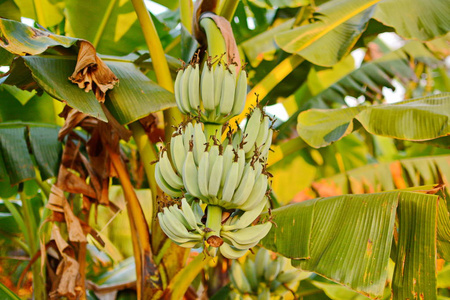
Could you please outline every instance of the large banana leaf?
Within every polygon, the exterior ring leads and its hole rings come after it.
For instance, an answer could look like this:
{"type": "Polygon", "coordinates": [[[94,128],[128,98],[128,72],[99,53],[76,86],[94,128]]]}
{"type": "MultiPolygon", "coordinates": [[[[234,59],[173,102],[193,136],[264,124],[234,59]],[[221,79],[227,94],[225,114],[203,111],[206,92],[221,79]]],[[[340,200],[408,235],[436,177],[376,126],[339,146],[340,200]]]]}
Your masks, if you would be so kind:
{"type": "Polygon", "coordinates": [[[16,4],[19,6],[21,14],[24,17],[32,19],[44,27],[50,27],[54,26],[58,24],[62,21],[64,17],[63,12],[64,6],[64,2],[60,0],[15,0],[16,4]]]}
{"type": "Polygon", "coordinates": [[[278,45],[284,50],[291,53],[296,53],[315,64],[325,66],[330,66],[336,63],[350,51],[366,28],[367,24],[375,9],[375,5],[381,0],[338,0],[336,1],[330,1],[318,7],[315,22],[294,28],[278,34],[275,39],[278,45]]]}
{"type": "Polygon", "coordinates": [[[430,40],[436,37],[444,35],[450,31],[450,21],[448,17],[450,13],[450,6],[445,1],[435,0],[429,0],[425,1],[419,0],[389,0],[378,3],[374,18],[387,25],[395,28],[396,32],[400,35],[406,38],[412,38],[422,40],[430,40]]]}
{"type": "Polygon", "coordinates": [[[424,295],[425,299],[436,299],[436,281],[435,266],[437,231],[449,231],[450,228],[438,228],[449,225],[437,222],[437,212],[449,214],[446,207],[438,204],[439,196],[402,191],[393,191],[384,193],[364,195],[347,195],[315,199],[277,209],[272,212],[276,225],[262,241],[264,247],[293,259],[293,264],[302,269],[315,272],[373,298],[382,296],[388,273],[388,264],[393,241],[396,245],[398,250],[395,257],[396,269],[394,273],[393,294],[394,299],[405,299],[404,295],[415,293],[424,295]],[[398,240],[393,239],[396,216],[398,216],[398,240]],[[409,262],[406,268],[403,262],[409,262]]]}
{"type": "Polygon", "coordinates": [[[17,123],[4,123],[0,124],[0,181],[8,181],[12,185],[36,177],[35,170],[35,165],[37,166],[43,179],[45,179],[56,176],[58,170],[60,157],[62,152],[62,146],[58,139],[58,135],[59,127],[52,125],[15,122],[17,123]],[[35,164],[32,158],[34,158],[35,164]]]}
{"type": "MultiPolygon", "coordinates": [[[[86,93],[68,80],[75,69],[76,61],[76,56],[48,55],[43,54],[30,56],[22,56],[13,61],[11,68],[11,73],[1,79],[0,83],[14,85],[22,89],[32,90],[38,87],[53,97],[66,103],[70,106],[106,122],[106,117],[101,107],[93,93],[86,93]]],[[[120,80],[120,84],[107,94],[108,99],[105,104],[121,124],[130,123],[149,114],[175,105],[173,94],[160,87],[145,76],[132,62],[131,58],[108,57],[105,62],[120,80]]],[[[70,47],[76,43],[77,39],[56,35],[37,30],[17,22],[0,19],[0,32],[9,42],[0,43],[1,46],[12,53],[20,55],[29,54],[38,54],[42,53],[51,47],[59,46],[70,47]]]]}
{"type": "MultiPolygon", "coordinates": [[[[66,0],[66,25],[67,35],[88,40],[96,47],[99,53],[114,55],[125,55],[137,49],[145,46],[145,41],[142,34],[142,31],[131,1],[127,0],[126,1],[106,0],[96,1],[94,6],[90,1],[66,0]]],[[[163,24],[156,18],[152,16],[153,21],[159,34],[160,40],[169,34],[163,24]]]]}
{"type": "Polygon", "coordinates": [[[313,109],[300,113],[298,119],[297,131],[302,139],[311,146],[317,148],[326,146],[336,141],[349,134],[361,125],[364,129],[373,134],[406,140],[419,141],[426,141],[448,136],[450,132],[450,93],[444,93],[440,94],[414,99],[393,104],[366,106],[361,106],[338,109],[331,109],[327,110],[313,109]]]}

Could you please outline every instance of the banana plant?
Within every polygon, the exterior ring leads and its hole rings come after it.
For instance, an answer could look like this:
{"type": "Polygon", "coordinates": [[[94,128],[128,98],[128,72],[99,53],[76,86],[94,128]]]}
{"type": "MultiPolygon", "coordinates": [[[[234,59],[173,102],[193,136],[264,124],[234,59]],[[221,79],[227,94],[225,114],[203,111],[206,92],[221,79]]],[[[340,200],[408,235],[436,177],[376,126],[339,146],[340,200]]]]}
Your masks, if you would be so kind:
{"type": "Polygon", "coordinates": [[[1,196],[8,210],[1,222],[18,224],[28,246],[17,235],[12,236],[30,257],[36,300],[61,296],[86,298],[123,296],[132,288],[129,296],[141,299],[195,299],[202,290],[212,298],[303,297],[318,295],[325,298],[354,297],[384,298],[392,290],[395,299],[419,298],[436,299],[446,280],[435,276],[449,258],[449,212],[439,184],[448,182],[448,159],[444,156],[414,158],[422,153],[404,148],[414,143],[432,150],[429,155],[448,154],[448,93],[448,80],[443,59],[447,54],[443,36],[449,32],[448,7],[437,1],[372,1],[350,0],[312,1],[195,1],[157,1],[167,8],[163,14],[151,14],[143,1],[101,1],[92,6],[69,0],[55,2],[6,0],[0,20],[0,63],[7,67],[0,78],[2,101],[0,108],[0,174],[1,196]],[[129,226],[127,254],[134,258],[124,260],[113,229],[123,210],[127,212],[129,226]],[[404,85],[407,102],[384,104],[383,89],[404,85]],[[47,208],[39,211],[23,192],[32,181],[37,183],[47,208]],[[406,41],[402,48],[392,51],[380,40],[382,32],[394,32],[406,41]],[[288,114],[288,121],[278,120],[269,105],[280,102],[288,114]],[[308,200],[286,206],[298,193],[310,185],[308,200]],[[323,177],[336,188],[323,195],[317,182],[323,177]],[[366,53],[360,67],[350,53],[357,49],[366,53]],[[258,244],[274,253],[259,249],[255,259],[249,250],[258,244]],[[349,106],[347,96],[357,97],[363,105],[349,106]],[[117,185],[121,186],[123,201],[111,194],[117,185]],[[20,23],[21,16],[35,20],[34,27],[20,23]],[[391,157],[379,155],[389,141],[391,157]],[[48,272],[41,278],[37,256],[48,272]],[[36,227],[47,222],[45,235],[36,227]],[[106,263],[92,264],[97,270],[89,269],[90,260],[106,263]],[[324,280],[321,275],[354,291],[324,280]],[[385,165],[367,165],[385,159],[385,165]],[[145,187],[145,198],[136,188],[145,187]],[[99,218],[102,210],[110,219],[99,218]],[[123,273],[128,280],[116,280],[123,273]],[[103,250],[111,259],[102,258],[103,250]]]}

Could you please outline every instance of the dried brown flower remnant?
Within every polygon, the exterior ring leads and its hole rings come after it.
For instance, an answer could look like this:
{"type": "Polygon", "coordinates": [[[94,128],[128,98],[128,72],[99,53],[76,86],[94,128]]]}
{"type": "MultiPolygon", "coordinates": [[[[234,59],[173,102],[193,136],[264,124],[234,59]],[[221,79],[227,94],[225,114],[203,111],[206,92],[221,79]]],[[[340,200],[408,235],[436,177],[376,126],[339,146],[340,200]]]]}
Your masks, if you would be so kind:
{"type": "Polygon", "coordinates": [[[74,83],[78,84],[79,88],[83,89],[87,92],[93,90],[98,101],[102,103],[105,101],[105,97],[106,91],[113,88],[115,84],[119,82],[119,80],[109,68],[98,56],[94,47],[90,42],[83,40],[78,43],[80,48],[78,53],[77,62],[74,73],[68,78],[74,83]]]}

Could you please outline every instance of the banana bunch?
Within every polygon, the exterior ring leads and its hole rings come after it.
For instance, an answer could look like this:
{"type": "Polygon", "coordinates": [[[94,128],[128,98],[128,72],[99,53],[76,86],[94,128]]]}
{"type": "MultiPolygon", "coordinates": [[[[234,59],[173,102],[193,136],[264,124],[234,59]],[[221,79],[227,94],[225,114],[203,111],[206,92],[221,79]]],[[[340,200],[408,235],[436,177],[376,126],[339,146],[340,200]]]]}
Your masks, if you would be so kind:
{"type": "Polygon", "coordinates": [[[184,197],[181,201],[181,209],[176,205],[164,208],[163,211],[158,213],[158,219],[161,227],[164,232],[173,242],[182,247],[189,248],[195,248],[203,246],[203,240],[205,232],[203,223],[201,221],[203,214],[199,203],[193,203],[194,209],[188,204],[184,197]]]}
{"type": "Polygon", "coordinates": [[[169,152],[163,149],[160,153],[159,160],[155,167],[155,179],[162,190],[173,198],[180,198],[185,192],[187,197],[199,199],[207,204],[218,205],[226,209],[252,210],[261,203],[268,189],[268,176],[258,154],[254,155],[252,160],[247,161],[243,143],[235,146],[231,143],[221,144],[215,138],[212,146],[207,141],[202,122],[194,125],[190,122],[185,126],[180,126],[171,139],[170,148],[170,159],[169,152]]]}
{"type": "Polygon", "coordinates": [[[309,276],[309,273],[298,270],[289,265],[288,259],[280,256],[273,259],[267,250],[260,248],[253,261],[248,256],[242,266],[238,261],[233,261],[229,270],[230,278],[234,292],[230,299],[282,299],[284,294],[295,287],[300,280],[309,276]]]}
{"type": "Polygon", "coordinates": [[[209,56],[207,60],[204,64],[202,71],[200,71],[200,64],[195,61],[192,62],[178,72],[174,85],[176,103],[183,114],[189,115],[198,116],[202,122],[222,124],[235,116],[240,114],[244,108],[247,91],[247,75],[245,70],[240,70],[236,75],[236,64],[232,62],[227,64],[212,62],[212,58],[209,56]]]}

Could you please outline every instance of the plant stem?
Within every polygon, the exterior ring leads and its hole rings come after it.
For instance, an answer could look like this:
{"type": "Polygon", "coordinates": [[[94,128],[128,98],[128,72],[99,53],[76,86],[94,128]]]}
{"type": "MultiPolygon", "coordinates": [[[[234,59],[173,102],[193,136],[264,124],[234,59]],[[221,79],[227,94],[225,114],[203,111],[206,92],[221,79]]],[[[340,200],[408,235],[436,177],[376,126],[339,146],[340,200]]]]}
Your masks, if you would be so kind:
{"type": "Polygon", "coordinates": [[[92,45],[96,48],[97,48],[98,44],[103,33],[106,27],[106,25],[110,17],[114,7],[116,3],[116,0],[111,0],[108,5],[102,19],[98,29],[92,41],[92,45]]]}
{"type": "Polygon", "coordinates": [[[231,22],[232,19],[235,13],[237,7],[239,3],[239,0],[225,0],[220,8],[220,11],[217,13],[221,16],[225,18],[229,21],[231,22]]]}
{"type": "Polygon", "coordinates": [[[206,227],[212,230],[206,234],[206,236],[205,237],[207,241],[209,237],[214,236],[219,236],[221,228],[222,218],[222,209],[220,206],[212,205],[208,205],[207,210],[207,214],[206,227]]]}
{"type": "Polygon", "coordinates": [[[154,146],[150,141],[148,137],[141,124],[137,122],[129,124],[129,127],[132,131],[133,137],[137,145],[141,160],[143,164],[147,179],[151,190],[152,196],[152,211],[151,215],[153,220],[156,216],[158,210],[157,206],[157,202],[156,198],[158,194],[157,184],[155,180],[155,166],[152,162],[156,161],[157,157],[154,146]]]}
{"type": "Polygon", "coordinates": [[[151,250],[149,229],[143,211],[130,180],[128,173],[118,153],[114,152],[107,144],[107,148],[113,165],[117,173],[123,189],[128,213],[132,238],[133,244],[133,250],[135,258],[136,267],[137,283],[138,299],[148,299],[157,287],[152,280],[156,273],[156,269],[153,263],[151,250]]]}
{"type": "Polygon", "coordinates": [[[168,286],[164,292],[164,299],[182,299],[184,295],[189,287],[191,283],[209,262],[212,258],[212,257],[199,254],[183,269],[171,280],[168,286]]]}
{"type": "MultiPolygon", "coordinates": [[[[39,246],[37,239],[37,233],[36,222],[30,201],[26,196],[23,191],[19,191],[20,199],[21,197],[23,216],[23,220],[28,234],[28,238],[27,242],[30,248],[30,257],[32,257],[37,253],[39,246]]],[[[41,299],[46,299],[45,282],[45,276],[46,275],[42,276],[40,268],[40,259],[38,259],[32,264],[33,286],[33,291],[34,299],[40,300],[41,299]]]]}
{"type": "Polygon", "coordinates": [[[192,22],[193,8],[193,4],[191,0],[181,0],[179,1],[180,9],[180,16],[182,25],[186,28],[191,35],[192,33],[192,22]]]}

